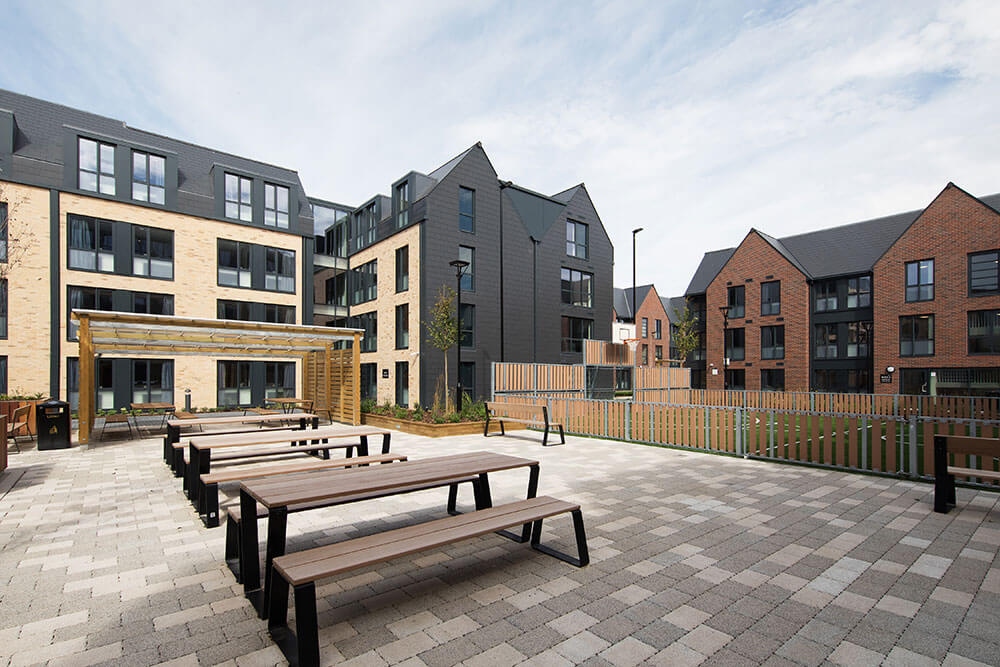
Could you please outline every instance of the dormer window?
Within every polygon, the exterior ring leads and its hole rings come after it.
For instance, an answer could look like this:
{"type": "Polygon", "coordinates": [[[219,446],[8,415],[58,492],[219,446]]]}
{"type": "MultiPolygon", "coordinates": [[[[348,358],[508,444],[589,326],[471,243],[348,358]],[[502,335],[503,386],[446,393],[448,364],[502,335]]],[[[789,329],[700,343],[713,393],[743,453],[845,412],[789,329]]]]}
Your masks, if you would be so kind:
{"type": "Polygon", "coordinates": [[[165,158],[159,156],[133,150],[132,171],[132,199],[136,201],[147,202],[161,205],[165,204],[165,158]]]}
{"type": "Polygon", "coordinates": [[[396,197],[397,223],[397,228],[403,228],[408,224],[409,194],[409,185],[407,181],[398,185],[395,190],[396,197]]]}
{"type": "Polygon", "coordinates": [[[225,173],[225,217],[248,222],[252,221],[252,183],[251,179],[229,173],[225,173]]]}
{"type": "Polygon", "coordinates": [[[109,195],[115,195],[115,175],[114,171],[115,155],[115,146],[80,137],[78,141],[78,187],[83,190],[109,195]]]}
{"type": "Polygon", "coordinates": [[[264,225],[285,229],[289,229],[289,190],[287,187],[271,184],[265,184],[264,189],[265,194],[264,217],[264,225]]]}

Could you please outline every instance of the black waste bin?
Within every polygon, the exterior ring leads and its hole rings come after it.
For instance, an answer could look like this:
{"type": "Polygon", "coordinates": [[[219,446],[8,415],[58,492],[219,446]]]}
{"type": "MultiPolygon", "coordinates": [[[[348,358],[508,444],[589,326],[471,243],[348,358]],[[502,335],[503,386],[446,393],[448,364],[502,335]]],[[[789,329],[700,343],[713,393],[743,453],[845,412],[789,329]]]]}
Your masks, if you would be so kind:
{"type": "Polygon", "coordinates": [[[68,403],[57,400],[49,400],[36,406],[37,450],[47,450],[70,448],[70,411],[68,403]]]}

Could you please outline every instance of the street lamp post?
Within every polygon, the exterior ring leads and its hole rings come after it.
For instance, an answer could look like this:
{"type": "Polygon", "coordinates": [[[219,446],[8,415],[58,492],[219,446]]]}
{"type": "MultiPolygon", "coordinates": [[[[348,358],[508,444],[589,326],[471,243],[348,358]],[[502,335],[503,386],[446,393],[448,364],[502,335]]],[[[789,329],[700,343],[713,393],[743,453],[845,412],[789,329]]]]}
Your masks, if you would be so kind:
{"type": "Polygon", "coordinates": [[[723,364],[724,372],[723,376],[724,386],[724,390],[728,388],[728,356],[726,352],[726,340],[728,333],[728,328],[729,306],[720,306],[719,309],[724,319],[723,355],[723,364]]]}
{"type": "Polygon", "coordinates": [[[460,413],[462,408],[462,391],[460,363],[462,337],[461,318],[461,282],[465,269],[469,266],[469,262],[457,259],[450,262],[449,265],[455,267],[456,271],[457,291],[456,295],[457,303],[457,310],[456,325],[458,333],[456,344],[456,413],[460,413]]]}
{"type": "Polygon", "coordinates": [[[638,317],[637,313],[638,305],[636,302],[636,235],[644,229],[640,227],[632,230],[633,250],[633,263],[632,301],[633,321],[636,328],[635,335],[634,337],[638,337],[638,317]]]}

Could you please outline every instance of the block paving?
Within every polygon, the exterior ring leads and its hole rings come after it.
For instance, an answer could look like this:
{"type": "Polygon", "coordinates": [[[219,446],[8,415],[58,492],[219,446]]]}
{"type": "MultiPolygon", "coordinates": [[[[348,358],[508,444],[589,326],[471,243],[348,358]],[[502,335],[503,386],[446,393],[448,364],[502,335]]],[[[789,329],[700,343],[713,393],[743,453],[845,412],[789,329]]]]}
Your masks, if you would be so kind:
{"type": "MultiPolygon", "coordinates": [[[[582,503],[592,560],[581,570],[494,535],[405,558],[320,583],[317,591],[322,658],[326,664],[430,666],[465,665],[949,665],[1000,664],[1000,494],[959,488],[957,508],[947,515],[933,514],[930,484],[569,436],[567,445],[542,449],[538,433],[519,432],[503,437],[468,436],[437,439],[395,434],[392,449],[413,458],[486,449],[541,460],[540,493],[582,503]]],[[[11,468],[0,476],[0,665],[268,665],[285,663],[224,562],[224,528],[205,529],[163,462],[159,437],[129,441],[111,437],[84,449],[11,454],[11,468]]],[[[289,551],[350,538],[444,515],[445,489],[290,515],[289,551]]],[[[495,503],[523,497],[527,476],[524,470],[491,475],[495,503]]],[[[569,519],[547,521],[542,538],[567,551],[574,550],[569,519]]],[[[236,487],[224,488],[231,503],[236,487]]]]}

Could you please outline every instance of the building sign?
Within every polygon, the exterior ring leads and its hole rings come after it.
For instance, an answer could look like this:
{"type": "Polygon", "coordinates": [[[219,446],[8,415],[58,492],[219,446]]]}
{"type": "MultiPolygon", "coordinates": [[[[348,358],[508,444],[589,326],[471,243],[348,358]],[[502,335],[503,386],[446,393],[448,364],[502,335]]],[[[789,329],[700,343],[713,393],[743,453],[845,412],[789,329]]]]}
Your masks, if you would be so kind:
{"type": "Polygon", "coordinates": [[[388,379],[389,377],[389,370],[390,369],[386,368],[382,370],[382,378],[384,379],[388,379]]]}
{"type": "Polygon", "coordinates": [[[881,374],[880,377],[880,383],[887,384],[891,384],[892,382],[892,375],[890,374],[881,374]]]}

